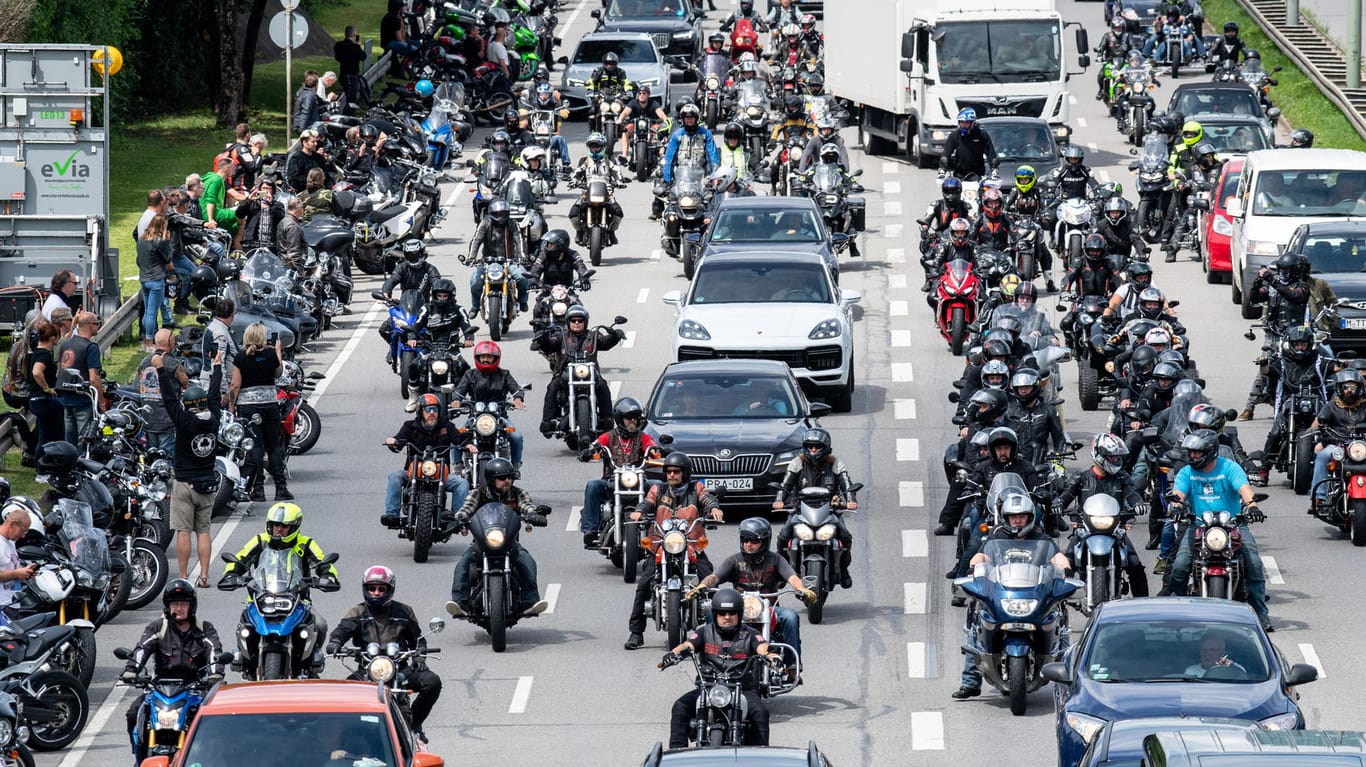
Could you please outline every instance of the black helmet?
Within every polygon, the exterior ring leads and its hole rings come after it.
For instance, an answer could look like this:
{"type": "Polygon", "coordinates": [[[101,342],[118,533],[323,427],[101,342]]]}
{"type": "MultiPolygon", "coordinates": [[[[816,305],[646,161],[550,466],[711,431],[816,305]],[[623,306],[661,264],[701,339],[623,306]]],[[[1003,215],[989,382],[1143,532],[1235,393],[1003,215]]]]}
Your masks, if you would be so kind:
{"type": "Polygon", "coordinates": [[[1015,373],[1009,382],[1010,390],[1018,401],[1024,404],[1030,404],[1039,398],[1042,392],[1039,372],[1026,368],[1015,373]],[[1020,389],[1027,389],[1028,391],[1022,393],[1020,389]]]}
{"type": "Polygon", "coordinates": [[[188,409],[201,409],[208,407],[208,392],[198,385],[191,385],[184,390],[181,397],[183,406],[188,409]]]}
{"type": "Polygon", "coordinates": [[[682,477],[681,484],[686,484],[691,481],[692,473],[692,464],[691,460],[687,454],[678,451],[667,454],[662,461],[662,470],[667,481],[668,468],[679,468],[682,472],[682,477]]]}
{"type": "Polygon", "coordinates": [[[1244,55],[1245,60],[1260,60],[1261,57],[1259,51],[1250,48],[1245,50],[1244,55]]]}
{"type": "Polygon", "coordinates": [[[546,256],[558,259],[568,252],[569,236],[566,230],[560,229],[554,229],[547,232],[541,239],[541,244],[546,256]]]}
{"type": "Polygon", "coordinates": [[[1187,413],[1187,423],[1191,431],[1195,431],[1199,429],[1209,429],[1217,432],[1222,432],[1226,422],[1226,417],[1222,410],[1209,403],[1199,403],[1192,407],[1187,413]]]}
{"type": "Polygon", "coordinates": [[[701,111],[695,103],[685,103],[678,107],[677,111],[680,122],[687,117],[692,117],[700,123],[701,117],[701,111]]]}
{"type": "Polygon", "coordinates": [[[368,568],[363,575],[362,582],[363,599],[370,607],[385,607],[392,602],[396,588],[396,575],[393,570],[383,565],[375,565],[368,568]],[[370,590],[372,586],[384,586],[384,592],[377,594],[372,594],[370,590]]]}
{"type": "Polygon", "coordinates": [[[1285,253],[1278,258],[1274,264],[1278,272],[1283,275],[1289,282],[1305,278],[1309,275],[1312,269],[1312,265],[1308,257],[1301,253],[1285,253]]]}
{"type": "Polygon", "coordinates": [[[37,468],[39,473],[54,474],[65,474],[75,468],[78,458],[78,450],[73,444],[62,440],[47,443],[41,448],[41,452],[37,459],[37,468]]]}
{"type": "Polygon", "coordinates": [[[1102,432],[1095,435],[1091,443],[1091,454],[1093,463],[1103,474],[1113,476],[1122,470],[1129,451],[1124,441],[1117,436],[1109,432],[1102,432]]]}
{"type": "Polygon", "coordinates": [[[1002,391],[984,388],[977,391],[969,399],[969,405],[971,409],[968,414],[969,420],[981,425],[990,424],[1002,416],[1008,407],[1008,396],[1002,391]]]}
{"type": "Polygon", "coordinates": [[[241,266],[239,262],[232,258],[228,257],[224,257],[219,259],[215,268],[221,284],[235,280],[240,276],[241,266]]]}
{"type": "Polygon", "coordinates": [[[1085,156],[1085,151],[1079,146],[1075,144],[1069,144],[1063,155],[1066,165],[1080,165],[1085,156]],[[1075,163],[1072,162],[1075,159],[1075,163]]]}
{"type": "Polygon", "coordinates": [[[498,479],[516,479],[517,473],[515,467],[511,461],[505,458],[498,457],[490,460],[485,464],[483,472],[485,484],[489,486],[493,486],[494,481],[498,479]]]}
{"type": "Polygon", "coordinates": [[[1213,144],[1207,141],[1203,141],[1195,145],[1193,150],[1196,160],[1203,166],[1207,168],[1212,167],[1217,161],[1217,155],[1216,150],[1213,144]]]}
{"type": "MultiPolygon", "coordinates": [[[[824,85],[824,77],[818,72],[813,73],[807,78],[806,83],[808,90],[815,89],[823,89],[824,85]]],[[[818,93],[814,95],[819,95],[818,93]]]]}
{"type": "Polygon", "coordinates": [[[448,278],[443,277],[434,281],[431,288],[432,304],[438,310],[444,312],[450,312],[456,305],[456,287],[454,282],[448,278]],[[441,299],[436,296],[441,293],[447,294],[446,299],[441,299]]]}
{"type": "Polygon", "coordinates": [[[739,592],[731,588],[723,588],[714,593],[711,602],[711,609],[713,616],[722,613],[739,614],[743,613],[743,598],[739,592]]]}
{"type": "Polygon", "coordinates": [[[578,319],[583,319],[586,329],[590,316],[588,310],[582,304],[573,304],[565,313],[564,318],[567,325],[571,320],[578,319]]]}
{"type": "Polygon", "coordinates": [[[1233,21],[1229,21],[1224,24],[1223,28],[1224,34],[1233,33],[1235,36],[1239,30],[1239,25],[1233,21]]]}
{"type": "Polygon", "coordinates": [[[500,129],[493,132],[489,141],[490,146],[496,151],[506,153],[509,149],[511,145],[511,140],[510,135],[504,130],[500,129]],[[503,145],[500,149],[499,144],[503,145]]]}
{"type": "Polygon", "coordinates": [[[1129,281],[1138,287],[1145,288],[1152,283],[1153,270],[1150,264],[1140,261],[1136,261],[1127,267],[1129,281]]]}
{"type": "Polygon", "coordinates": [[[1016,301],[1022,298],[1028,298],[1032,301],[1037,302],[1038,294],[1037,286],[1031,282],[1025,282],[1018,287],[1015,294],[1016,301]]]}
{"type": "Polygon", "coordinates": [[[801,97],[796,95],[789,95],[784,100],[784,111],[788,117],[800,116],[803,105],[803,101],[801,97]]]}
{"type": "Polygon", "coordinates": [[[427,257],[425,245],[420,239],[411,238],[406,240],[402,244],[401,249],[404,260],[409,264],[415,266],[421,264],[427,257]]]}
{"type": "Polygon", "coordinates": [[[619,62],[619,56],[616,52],[610,51],[604,55],[602,62],[604,66],[616,66],[619,62]]]}
{"type": "Polygon", "coordinates": [[[373,145],[378,141],[380,134],[378,127],[374,123],[366,122],[360,128],[360,136],[364,144],[369,145],[373,145]]]}
{"type": "Polygon", "coordinates": [[[756,541],[760,543],[760,552],[766,552],[769,548],[772,532],[771,524],[762,517],[751,517],[742,521],[739,526],[739,538],[742,543],[756,541]]]}
{"type": "Polygon", "coordinates": [[[1093,262],[1098,262],[1104,260],[1106,253],[1106,242],[1103,236],[1097,233],[1092,233],[1085,238],[1083,242],[1083,249],[1087,260],[1093,262]]]}
{"type": "Polygon", "coordinates": [[[507,225],[510,217],[510,207],[507,201],[503,199],[496,199],[488,204],[487,213],[494,224],[504,228],[507,225]]]}
{"type": "Polygon", "coordinates": [[[1009,358],[1011,351],[1011,347],[1009,343],[1004,340],[997,338],[992,338],[984,342],[982,350],[983,357],[988,359],[1000,357],[1009,358]]]}
{"type": "Polygon", "coordinates": [[[956,202],[961,198],[963,186],[960,180],[954,177],[949,177],[944,179],[941,185],[941,194],[946,201],[952,202],[956,202]]]}
{"type": "Polygon", "coordinates": [[[817,427],[808,429],[803,436],[802,447],[806,456],[816,461],[823,461],[831,454],[832,446],[832,439],[830,433],[825,429],[817,427]],[[814,447],[816,452],[811,452],[814,447]]]}
{"type": "Polygon", "coordinates": [[[731,122],[725,125],[723,133],[723,139],[729,139],[734,138],[738,140],[743,140],[743,129],[737,123],[731,122]]]}
{"type": "MultiPolygon", "coordinates": [[[[1360,401],[1364,384],[1361,372],[1354,368],[1350,367],[1338,372],[1334,377],[1333,382],[1337,397],[1343,402],[1350,405],[1360,401]],[[1347,387],[1352,387],[1349,395],[1347,387]]],[[[42,457],[39,461],[41,469],[42,457]]]]}
{"type": "Polygon", "coordinates": [[[190,606],[187,620],[194,622],[198,600],[196,591],[192,583],[188,579],[178,578],[167,583],[162,596],[164,611],[167,618],[171,618],[169,606],[173,602],[188,602],[190,606]]]}
{"type": "Polygon", "coordinates": [[[510,128],[519,126],[521,119],[521,115],[519,111],[516,107],[508,107],[504,113],[504,123],[510,128]]]}
{"type": "Polygon", "coordinates": [[[641,427],[641,422],[644,418],[644,410],[640,402],[634,398],[625,397],[618,400],[613,407],[613,419],[619,433],[623,435],[628,435],[638,433],[641,427]],[[637,424],[634,430],[628,430],[625,421],[628,417],[637,419],[637,424]]]}
{"type": "Polygon", "coordinates": [[[1197,469],[1202,468],[1218,456],[1218,436],[1214,431],[1207,429],[1198,429],[1187,434],[1182,440],[1179,447],[1185,455],[1188,464],[1197,469]]]}
{"type": "Polygon", "coordinates": [[[1156,384],[1157,389],[1164,391],[1168,391],[1174,388],[1177,382],[1181,377],[1181,368],[1176,364],[1169,362],[1161,362],[1154,366],[1152,376],[1156,384]]]}
{"type": "Polygon", "coordinates": [[[1283,354],[1296,362],[1303,362],[1311,358],[1316,352],[1314,348],[1314,333],[1310,327],[1302,325],[1294,327],[1287,331],[1283,345],[1283,354]],[[1296,348],[1302,344],[1304,348],[1296,348]]]}
{"type": "Polygon", "coordinates": [[[1296,129],[1290,133],[1290,148],[1310,148],[1313,146],[1314,138],[1313,132],[1307,129],[1296,129]]]}
{"type": "Polygon", "coordinates": [[[1014,458],[1018,451],[1018,437],[1015,431],[1011,428],[1002,426],[992,430],[988,443],[988,447],[992,452],[992,459],[995,460],[994,453],[997,446],[1005,444],[1009,444],[1012,449],[1011,457],[1014,458]]]}
{"type": "Polygon", "coordinates": [[[1158,354],[1156,350],[1150,346],[1141,345],[1133,349],[1128,364],[1131,370],[1145,377],[1152,373],[1157,362],[1158,354]]]}
{"type": "Polygon", "coordinates": [[[202,300],[213,294],[217,289],[219,284],[219,276],[215,270],[207,265],[199,265],[192,272],[189,283],[190,292],[197,298],[202,300]]]}
{"type": "Polygon", "coordinates": [[[708,43],[713,48],[723,48],[725,43],[725,36],[719,32],[715,32],[708,37],[708,43]]]}

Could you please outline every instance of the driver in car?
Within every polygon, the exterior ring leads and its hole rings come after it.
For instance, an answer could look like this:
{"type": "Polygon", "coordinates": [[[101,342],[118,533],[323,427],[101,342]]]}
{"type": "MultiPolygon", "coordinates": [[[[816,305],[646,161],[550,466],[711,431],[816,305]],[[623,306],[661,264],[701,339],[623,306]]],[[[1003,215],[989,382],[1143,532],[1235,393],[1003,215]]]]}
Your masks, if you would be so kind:
{"type": "Polygon", "coordinates": [[[1213,630],[1208,630],[1202,637],[1200,643],[1200,656],[1198,662],[1187,667],[1184,674],[1190,677],[1203,677],[1214,669],[1221,668],[1232,668],[1246,675],[1246,668],[1232,661],[1227,654],[1226,647],[1226,640],[1222,634],[1213,630]]]}

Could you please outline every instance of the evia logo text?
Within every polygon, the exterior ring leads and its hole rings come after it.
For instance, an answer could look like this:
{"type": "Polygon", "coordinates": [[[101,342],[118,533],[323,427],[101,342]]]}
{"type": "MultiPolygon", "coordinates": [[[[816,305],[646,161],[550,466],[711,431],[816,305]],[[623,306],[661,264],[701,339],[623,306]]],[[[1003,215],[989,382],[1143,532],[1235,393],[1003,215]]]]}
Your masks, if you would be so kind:
{"type": "Polygon", "coordinates": [[[91,170],[89,165],[77,162],[77,156],[81,150],[77,149],[70,154],[64,162],[49,162],[41,166],[40,171],[44,179],[57,180],[81,180],[89,178],[91,170]]]}

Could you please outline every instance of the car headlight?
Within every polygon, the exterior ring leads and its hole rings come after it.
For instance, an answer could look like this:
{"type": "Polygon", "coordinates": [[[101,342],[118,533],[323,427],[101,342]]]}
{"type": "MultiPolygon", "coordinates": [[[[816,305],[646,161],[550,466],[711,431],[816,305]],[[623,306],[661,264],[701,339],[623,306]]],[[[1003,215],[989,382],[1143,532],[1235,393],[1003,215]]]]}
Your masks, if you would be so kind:
{"type": "Polygon", "coordinates": [[[432,362],[431,369],[434,375],[445,376],[449,371],[449,363],[444,360],[437,360],[432,362]]]}
{"type": "Polygon", "coordinates": [[[1213,233],[1223,236],[1232,236],[1233,232],[1231,222],[1222,216],[1216,214],[1212,226],[1213,233]]]}
{"type": "Polygon", "coordinates": [[[842,329],[840,321],[836,318],[830,318],[819,323],[811,330],[808,336],[809,339],[826,339],[839,337],[842,333],[842,329]]]}
{"type": "Polygon", "coordinates": [[[836,526],[833,524],[827,524],[820,527],[816,532],[816,538],[821,541],[827,541],[834,537],[836,532],[836,526]]]}
{"type": "Polygon", "coordinates": [[[1298,728],[1299,722],[1298,715],[1294,712],[1289,712],[1262,719],[1257,724],[1264,729],[1271,730],[1293,730],[1298,728]]]}
{"type": "Polygon", "coordinates": [[[1004,599],[1000,602],[1004,611],[1008,614],[1014,617],[1024,617],[1034,612],[1038,604],[1038,599],[1004,599]]]}
{"type": "Polygon", "coordinates": [[[799,455],[801,451],[798,449],[794,449],[778,453],[774,458],[773,466],[784,466],[799,455]]]}
{"type": "Polygon", "coordinates": [[[639,486],[640,482],[640,472],[628,471],[620,473],[620,483],[623,488],[633,489],[639,486]]]}
{"type": "Polygon", "coordinates": [[[1109,530],[1114,526],[1116,518],[1114,516],[1106,515],[1102,516],[1098,515],[1088,516],[1091,525],[1098,530],[1109,530]]]}
{"type": "Polygon", "coordinates": [[[687,538],[681,531],[671,531],[665,535],[663,542],[663,547],[667,553],[676,555],[685,552],[687,545],[687,538]]]}
{"type": "Polygon", "coordinates": [[[1284,245],[1271,241],[1260,241],[1254,240],[1247,243],[1247,254],[1251,255],[1274,256],[1278,256],[1283,252],[1284,245]]]}
{"type": "Polygon", "coordinates": [[[710,340],[711,336],[705,327],[696,321],[690,320],[685,320],[679,324],[678,331],[678,335],[684,339],[693,340],[710,340]]]}
{"type": "Polygon", "coordinates": [[[1229,540],[1228,534],[1223,528],[1211,528],[1205,533],[1204,538],[1206,548],[1210,551],[1215,552],[1222,552],[1227,548],[1229,540]]]}
{"type": "Polygon", "coordinates": [[[793,534],[800,540],[805,541],[809,541],[813,539],[814,533],[811,527],[803,523],[796,523],[793,528],[793,534]]]}
{"type": "Polygon", "coordinates": [[[1346,452],[1348,459],[1354,462],[1359,462],[1366,461],[1366,442],[1360,441],[1352,441],[1347,447],[1346,452]]]}
{"type": "Polygon", "coordinates": [[[732,701],[732,691],[729,687],[715,686],[710,689],[707,696],[709,705],[716,708],[724,708],[729,706],[732,701]]]}
{"type": "Polygon", "coordinates": [[[505,540],[505,534],[503,530],[498,528],[487,530],[484,537],[487,545],[493,548],[501,548],[505,540]]]}
{"type": "Polygon", "coordinates": [[[762,616],[764,612],[764,601],[760,597],[746,595],[743,599],[743,615],[742,617],[745,622],[753,622],[759,620],[762,616]]]}
{"type": "Polygon", "coordinates": [[[685,40],[690,38],[693,34],[691,30],[683,30],[685,31],[674,32],[671,37],[675,40],[685,40]]]}
{"type": "Polygon", "coordinates": [[[948,131],[940,130],[933,130],[931,133],[931,141],[940,142],[946,141],[949,135],[948,131]]]}
{"type": "Polygon", "coordinates": [[[368,667],[368,675],[374,681],[381,683],[385,683],[392,679],[396,671],[395,665],[392,659],[381,656],[371,660],[368,667]]]}
{"type": "Polygon", "coordinates": [[[475,431],[479,436],[488,437],[495,433],[497,426],[497,418],[491,414],[485,413],[478,416],[475,420],[475,431]]]}
{"type": "Polygon", "coordinates": [[[591,375],[591,366],[587,364],[575,364],[572,370],[572,374],[575,379],[582,380],[588,379],[591,375]]]}
{"type": "Polygon", "coordinates": [[[1106,722],[1102,719],[1087,715],[1074,712],[1068,712],[1065,717],[1067,725],[1082,738],[1084,742],[1089,743],[1106,722]]]}
{"type": "Polygon", "coordinates": [[[437,462],[428,460],[421,462],[420,469],[421,475],[425,477],[434,477],[437,472],[437,462]]]}

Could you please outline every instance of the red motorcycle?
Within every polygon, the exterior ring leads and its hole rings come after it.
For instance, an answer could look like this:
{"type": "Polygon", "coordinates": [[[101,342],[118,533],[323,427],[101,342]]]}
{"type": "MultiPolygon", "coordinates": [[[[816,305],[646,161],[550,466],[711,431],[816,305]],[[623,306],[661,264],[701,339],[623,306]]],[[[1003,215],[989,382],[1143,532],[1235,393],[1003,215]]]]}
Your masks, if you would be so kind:
{"type": "Polygon", "coordinates": [[[317,442],[321,434],[321,420],[318,413],[307,401],[306,393],[316,387],[316,382],[326,377],[321,373],[313,372],[305,376],[300,365],[291,359],[283,362],[282,374],[277,379],[277,403],[280,407],[282,431],[288,439],[288,454],[298,455],[308,452],[317,442]]]}
{"type": "Polygon", "coordinates": [[[761,53],[761,48],[758,36],[754,28],[753,22],[747,18],[740,18],[736,22],[731,32],[730,39],[730,55],[733,63],[737,63],[742,55],[747,52],[759,57],[761,53]]]}
{"type": "Polygon", "coordinates": [[[936,322],[943,338],[947,340],[954,355],[962,355],[969,333],[968,326],[975,322],[978,306],[979,281],[972,264],[962,259],[953,259],[946,264],[937,280],[934,293],[936,322]]]}

